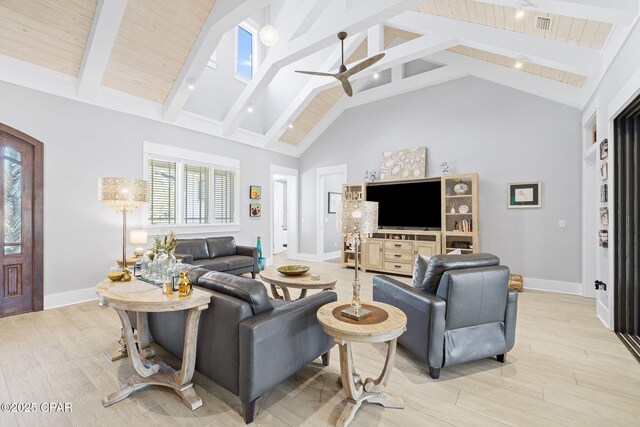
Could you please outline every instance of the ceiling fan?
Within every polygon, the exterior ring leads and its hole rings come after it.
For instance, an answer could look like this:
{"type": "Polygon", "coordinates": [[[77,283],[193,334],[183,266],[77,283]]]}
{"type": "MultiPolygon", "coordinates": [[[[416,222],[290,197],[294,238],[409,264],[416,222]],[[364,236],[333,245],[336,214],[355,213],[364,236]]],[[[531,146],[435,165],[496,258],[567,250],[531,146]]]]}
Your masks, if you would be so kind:
{"type": "Polygon", "coordinates": [[[385,55],[384,53],[380,53],[364,60],[349,69],[348,70],[344,63],[344,41],[347,36],[347,32],[341,32],[336,35],[341,40],[342,60],[338,73],[332,73],[309,71],[300,71],[296,70],[296,72],[305,74],[321,76],[333,77],[340,81],[346,94],[351,97],[353,94],[353,90],[348,78],[361,71],[373,65],[382,59],[385,55]]]}

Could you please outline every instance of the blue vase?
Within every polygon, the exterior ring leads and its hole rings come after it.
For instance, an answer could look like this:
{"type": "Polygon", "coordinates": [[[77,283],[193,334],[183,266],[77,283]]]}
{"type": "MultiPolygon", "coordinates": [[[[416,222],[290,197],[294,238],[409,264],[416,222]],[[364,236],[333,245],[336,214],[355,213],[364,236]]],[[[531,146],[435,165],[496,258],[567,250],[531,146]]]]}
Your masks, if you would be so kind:
{"type": "Polygon", "coordinates": [[[261,237],[257,237],[257,241],[256,246],[258,254],[258,262],[259,270],[262,271],[266,268],[266,258],[263,257],[261,241],[261,237]]]}

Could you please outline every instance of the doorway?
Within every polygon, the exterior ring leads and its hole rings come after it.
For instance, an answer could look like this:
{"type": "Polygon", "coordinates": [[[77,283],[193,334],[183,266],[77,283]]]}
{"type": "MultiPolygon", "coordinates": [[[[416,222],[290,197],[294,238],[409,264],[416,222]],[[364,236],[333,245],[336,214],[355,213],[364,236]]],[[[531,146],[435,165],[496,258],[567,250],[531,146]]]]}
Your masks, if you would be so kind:
{"type": "Polygon", "coordinates": [[[275,165],[271,165],[271,193],[273,197],[271,216],[270,243],[272,257],[277,257],[295,259],[298,255],[298,171],[295,169],[288,168],[275,165]]]}
{"type": "Polygon", "coordinates": [[[0,123],[0,152],[2,159],[0,166],[0,176],[2,180],[0,187],[0,202],[2,206],[0,213],[3,225],[0,229],[2,248],[0,255],[2,270],[0,277],[0,317],[33,311],[39,311],[43,309],[43,169],[43,144],[31,137],[0,123]]]}
{"type": "Polygon", "coordinates": [[[336,227],[336,213],[330,207],[330,197],[338,195],[338,199],[341,200],[342,189],[342,185],[347,183],[347,165],[338,165],[336,166],[317,168],[317,204],[316,220],[317,224],[316,245],[317,260],[322,261],[339,257],[342,244],[342,238],[340,233],[336,227]]]}
{"type": "Polygon", "coordinates": [[[608,156],[612,157],[615,164],[614,173],[614,187],[613,191],[615,235],[614,258],[614,329],[636,357],[640,360],[640,239],[638,235],[640,228],[640,146],[640,95],[614,119],[615,133],[613,147],[609,147],[608,156]]]}

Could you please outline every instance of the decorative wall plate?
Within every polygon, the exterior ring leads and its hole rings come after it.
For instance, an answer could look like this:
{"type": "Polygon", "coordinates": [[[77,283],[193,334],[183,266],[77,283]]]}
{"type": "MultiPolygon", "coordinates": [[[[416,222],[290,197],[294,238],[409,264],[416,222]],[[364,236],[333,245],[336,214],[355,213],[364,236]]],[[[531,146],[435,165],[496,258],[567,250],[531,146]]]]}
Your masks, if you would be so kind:
{"type": "Polygon", "coordinates": [[[465,214],[469,212],[469,208],[468,206],[463,204],[464,205],[460,205],[458,209],[458,212],[462,214],[465,214]]]}

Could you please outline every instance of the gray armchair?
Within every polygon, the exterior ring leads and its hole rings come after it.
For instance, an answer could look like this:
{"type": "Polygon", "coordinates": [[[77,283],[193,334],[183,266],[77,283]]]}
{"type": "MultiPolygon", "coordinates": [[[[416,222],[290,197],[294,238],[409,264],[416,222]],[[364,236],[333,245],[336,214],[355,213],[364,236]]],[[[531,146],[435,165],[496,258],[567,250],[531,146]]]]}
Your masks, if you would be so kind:
{"type": "Polygon", "coordinates": [[[509,268],[501,265],[498,258],[489,254],[471,254],[467,255],[440,255],[432,257],[429,262],[422,287],[413,287],[386,276],[378,275],[373,278],[373,299],[396,306],[405,312],[408,319],[407,332],[398,338],[398,342],[418,358],[428,364],[431,377],[435,379],[439,378],[441,368],[497,355],[498,362],[504,362],[508,351],[514,347],[517,310],[517,292],[508,288],[509,268]]]}
{"type": "MultiPolygon", "coordinates": [[[[212,272],[200,267],[191,267],[189,276],[193,284],[212,293],[211,303],[201,316],[196,359],[196,369],[240,398],[243,406],[244,418],[247,424],[253,421],[256,399],[320,356],[325,366],[329,364],[329,352],[335,342],[322,330],[316,316],[317,310],[322,306],[337,299],[335,292],[324,291],[293,302],[271,301],[263,284],[251,279],[218,272],[212,272]]],[[[149,313],[149,324],[152,337],[155,342],[177,357],[182,357],[186,311],[166,313],[149,313]]]]}

